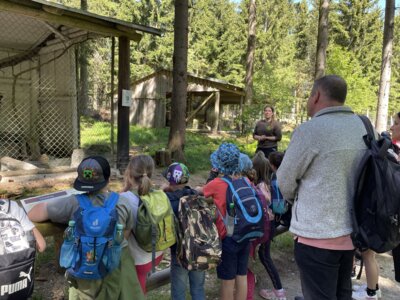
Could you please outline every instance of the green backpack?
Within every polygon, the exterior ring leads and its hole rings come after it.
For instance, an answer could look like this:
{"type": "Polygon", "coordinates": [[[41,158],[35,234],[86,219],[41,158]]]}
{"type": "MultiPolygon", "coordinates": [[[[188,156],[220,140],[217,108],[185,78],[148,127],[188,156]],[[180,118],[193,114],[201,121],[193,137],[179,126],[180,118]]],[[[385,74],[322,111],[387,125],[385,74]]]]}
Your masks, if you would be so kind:
{"type": "Polygon", "coordinates": [[[166,194],[160,190],[152,190],[149,194],[140,196],[139,209],[138,207],[136,226],[134,233],[137,243],[143,250],[153,253],[153,263],[155,259],[155,252],[167,249],[176,243],[177,239],[176,240],[175,217],[170,202],[166,194]]]}

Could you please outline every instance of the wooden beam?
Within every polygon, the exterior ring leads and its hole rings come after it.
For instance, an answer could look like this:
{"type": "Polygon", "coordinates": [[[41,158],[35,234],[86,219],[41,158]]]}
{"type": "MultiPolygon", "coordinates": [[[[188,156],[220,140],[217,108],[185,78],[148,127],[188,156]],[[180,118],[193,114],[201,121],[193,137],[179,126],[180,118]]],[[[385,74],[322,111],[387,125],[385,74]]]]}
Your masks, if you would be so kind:
{"type": "Polygon", "coordinates": [[[142,36],[141,34],[134,29],[123,31],[119,28],[110,22],[92,17],[84,18],[78,18],[67,14],[67,11],[60,9],[52,9],[44,5],[30,5],[32,6],[23,5],[9,1],[0,1],[0,11],[5,11],[37,19],[44,21],[63,25],[75,28],[79,28],[87,31],[97,33],[106,36],[116,36],[118,37],[125,36],[132,40],[139,42],[142,36]]]}
{"type": "Polygon", "coordinates": [[[118,73],[118,121],[117,144],[117,168],[124,171],[129,161],[129,153],[130,139],[129,130],[130,122],[129,118],[130,112],[130,107],[124,106],[122,104],[122,90],[130,90],[130,43],[128,38],[124,37],[119,37],[119,50],[118,73]]]}
{"type": "Polygon", "coordinates": [[[215,93],[215,99],[214,112],[214,116],[213,133],[217,133],[219,124],[220,112],[220,92],[218,91],[216,92],[215,93]]]}
{"type": "Polygon", "coordinates": [[[191,115],[186,118],[186,122],[187,122],[193,118],[209,101],[213,98],[214,94],[212,94],[208,96],[200,105],[197,109],[193,111],[191,115]]]}

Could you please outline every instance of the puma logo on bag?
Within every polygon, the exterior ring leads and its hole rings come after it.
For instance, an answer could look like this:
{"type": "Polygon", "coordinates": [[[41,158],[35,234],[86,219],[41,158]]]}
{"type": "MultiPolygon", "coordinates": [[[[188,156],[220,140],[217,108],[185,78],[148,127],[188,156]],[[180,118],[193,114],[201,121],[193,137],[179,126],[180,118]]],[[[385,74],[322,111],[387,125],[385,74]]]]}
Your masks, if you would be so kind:
{"type": "Polygon", "coordinates": [[[12,294],[24,289],[27,288],[28,284],[28,280],[31,281],[31,274],[32,268],[31,266],[28,273],[21,271],[19,277],[25,277],[25,278],[21,280],[14,283],[2,285],[0,289],[0,295],[3,296],[7,294],[11,295],[12,294]]]}

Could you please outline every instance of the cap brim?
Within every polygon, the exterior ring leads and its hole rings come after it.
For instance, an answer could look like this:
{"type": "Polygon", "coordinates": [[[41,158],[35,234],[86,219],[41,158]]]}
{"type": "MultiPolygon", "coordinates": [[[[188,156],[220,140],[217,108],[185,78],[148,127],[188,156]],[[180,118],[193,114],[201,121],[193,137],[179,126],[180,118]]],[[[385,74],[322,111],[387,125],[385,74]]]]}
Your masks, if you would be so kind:
{"type": "Polygon", "coordinates": [[[86,183],[79,181],[81,180],[76,179],[73,185],[74,189],[79,190],[77,191],[91,192],[100,190],[106,186],[107,185],[107,181],[101,182],[94,184],[86,183]]]}

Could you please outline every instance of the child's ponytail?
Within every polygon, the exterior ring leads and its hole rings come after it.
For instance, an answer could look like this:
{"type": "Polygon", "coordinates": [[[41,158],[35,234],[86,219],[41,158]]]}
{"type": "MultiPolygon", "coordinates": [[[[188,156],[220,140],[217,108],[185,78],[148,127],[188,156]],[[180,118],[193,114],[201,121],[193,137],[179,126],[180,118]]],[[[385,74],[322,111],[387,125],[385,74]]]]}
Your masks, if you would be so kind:
{"type": "Polygon", "coordinates": [[[151,179],[152,174],[154,169],[154,161],[150,156],[146,155],[140,155],[133,157],[129,163],[125,172],[124,179],[124,184],[123,191],[127,191],[132,190],[136,185],[137,187],[139,195],[144,195],[148,194],[151,190],[153,185],[151,179]]]}

